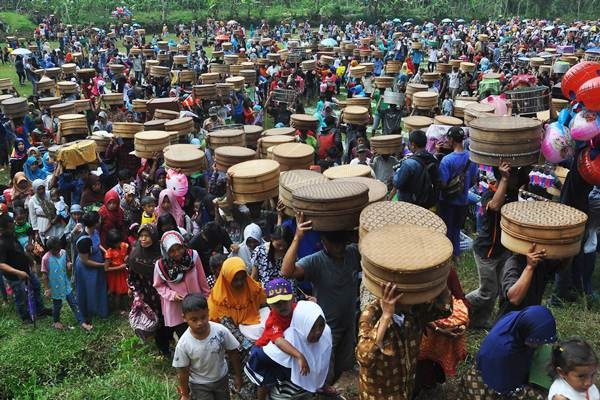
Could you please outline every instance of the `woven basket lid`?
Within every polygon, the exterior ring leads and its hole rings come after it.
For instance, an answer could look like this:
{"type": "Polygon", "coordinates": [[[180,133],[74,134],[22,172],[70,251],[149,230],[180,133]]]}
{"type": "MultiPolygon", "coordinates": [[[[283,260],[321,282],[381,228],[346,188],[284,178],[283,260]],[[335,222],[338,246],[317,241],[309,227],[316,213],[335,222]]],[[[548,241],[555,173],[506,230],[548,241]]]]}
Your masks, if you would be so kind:
{"type": "Polygon", "coordinates": [[[562,204],[554,202],[532,201],[516,201],[504,205],[501,209],[502,218],[505,218],[519,225],[529,227],[552,227],[561,228],[561,227],[582,225],[586,223],[587,219],[586,214],[572,207],[562,204]]]}
{"type": "Polygon", "coordinates": [[[488,113],[492,113],[496,110],[493,106],[476,102],[473,102],[465,106],[465,112],[468,111],[474,111],[488,113]]]}
{"type": "Polygon", "coordinates": [[[163,152],[165,159],[175,160],[182,163],[185,162],[190,162],[203,159],[205,156],[204,152],[198,148],[198,146],[191,144],[174,144],[166,147],[163,152]]]}
{"type": "Polygon", "coordinates": [[[261,138],[263,145],[273,146],[278,144],[285,143],[293,142],[295,140],[292,136],[288,135],[284,135],[264,136],[261,138]]]}
{"type": "Polygon", "coordinates": [[[469,124],[471,128],[487,131],[513,131],[526,130],[540,128],[543,123],[537,119],[521,117],[497,116],[491,116],[484,118],[479,118],[472,120],[469,124]]]}
{"type": "Polygon", "coordinates": [[[350,177],[367,176],[371,176],[371,167],[364,165],[342,165],[329,168],[323,173],[327,178],[332,179],[346,178],[350,177]]]}
{"type": "Polygon", "coordinates": [[[214,151],[216,158],[221,156],[226,157],[251,157],[256,155],[256,152],[253,150],[245,147],[237,146],[223,146],[215,149],[214,151]]]}
{"type": "Polygon", "coordinates": [[[483,79],[498,80],[501,78],[501,75],[497,73],[490,72],[483,75],[483,79]]]}
{"type": "Polygon", "coordinates": [[[65,114],[58,116],[59,122],[73,121],[80,120],[87,121],[85,115],[79,114],[65,114]]]}
{"type": "Polygon", "coordinates": [[[426,227],[446,235],[447,230],[446,225],[442,219],[434,213],[422,207],[410,203],[398,201],[381,201],[370,205],[363,210],[360,217],[360,225],[361,229],[368,232],[387,225],[410,225],[426,227]]]}
{"type": "Polygon", "coordinates": [[[403,119],[403,120],[407,125],[414,126],[427,126],[433,124],[433,119],[429,117],[421,116],[410,116],[403,119]]]}
{"type": "Polygon", "coordinates": [[[417,92],[412,95],[414,99],[429,99],[436,98],[438,97],[438,93],[434,92],[424,91],[420,91],[422,92],[417,92]]]}
{"type": "Polygon", "coordinates": [[[279,170],[280,165],[277,161],[265,159],[259,160],[253,160],[247,161],[237,164],[233,166],[228,169],[228,173],[235,177],[244,178],[251,178],[271,174],[279,170]]]}
{"type": "Polygon", "coordinates": [[[137,142],[137,140],[152,141],[163,141],[161,140],[168,141],[170,137],[169,132],[156,130],[151,130],[149,131],[142,131],[135,133],[134,137],[137,142]]]}
{"type": "Polygon", "coordinates": [[[424,84],[413,83],[409,83],[407,86],[407,88],[411,88],[417,90],[426,91],[428,90],[428,86],[424,84]]]}
{"type": "Polygon", "coordinates": [[[217,130],[209,133],[209,136],[214,137],[219,137],[223,138],[230,137],[236,137],[244,134],[244,130],[242,129],[224,129],[220,130],[217,130]]]}
{"type": "Polygon", "coordinates": [[[317,118],[311,115],[307,114],[292,114],[291,116],[291,120],[295,120],[301,122],[315,124],[317,123],[317,118]]]}
{"type": "Polygon", "coordinates": [[[314,154],[314,149],[312,146],[302,143],[284,143],[273,147],[273,155],[278,157],[285,158],[305,158],[310,156],[314,154]]]}
{"type": "Polygon", "coordinates": [[[147,121],[143,124],[144,128],[145,129],[150,130],[157,127],[163,127],[164,129],[164,125],[171,120],[163,119],[156,119],[148,121],[147,121]]]}
{"type": "Polygon", "coordinates": [[[463,125],[463,121],[460,119],[455,117],[442,115],[436,115],[434,118],[434,122],[436,122],[442,125],[459,126],[463,125]]]}
{"type": "Polygon", "coordinates": [[[348,106],[344,108],[344,114],[360,115],[360,116],[369,114],[368,113],[368,109],[366,107],[360,106],[348,106]]]}
{"type": "Polygon", "coordinates": [[[262,136],[287,136],[294,135],[295,133],[295,129],[291,127],[283,127],[279,128],[274,128],[268,129],[263,132],[262,136]]]}
{"type": "Polygon", "coordinates": [[[23,97],[12,97],[12,94],[11,97],[6,99],[2,101],[1,105],[4,107],[13,107],[16,105],[20,107],[27,107],[27,99],[23,97]]]}
{"type": "Polygon", "coordinates": [[[247,134],[257,134],[262,132],[263,131],[263,127],[258,125],[244,125],[244,132],[247,134]]]}
{"type": "Polygon", "coordinates": [[[191,124],[193,125],[193,118],[191,117],[183,117],[181,118],[170,120],[167,122],[165,122],[165,128],[170,127],[174,127],[185,126],[191,124]]]}
{"type": "Polygon", "coordinates": [[[390,143],[394,144],[397,142],[402,142],[403,138],[402,135],[396,134],[392,134],[388,135],[384,135],[372,136],[370,140],[371,141],[371,145],[384,145],[390,143]]]}
{"type": "Polygon", "coordinates": [[[363,177],[353,177],[349,178],[341,178],[335,182],[356,182],[361,183],[365,185],[369,188],[369,203],[372,203],[384,200],[387,195],[388,190],[386,184],[378,180],[373,178],[363,177]]]}
{"type": "Polygon", "coordinates": [[[245,78],[240,76],[235,76],[237,77],[232,77],[226,78],[225,82],[227,83],[238,84],[243,83],[245,82],[245,78]]]}
{"type": "MultiPolygon", "coordinates": [[[[47,107],[53,105],[60,104],[61,102],[61,97],[44,97],[46,98],[42,98],[38,99],[38,104],[43,107],[47,107]]],[[[1,98],[0,101],[1,103],[1,98]]]]}
{"type": "Polygon", "coordinates": [[[308,184],[325,183],[330,181],[320,173],[315,171],[309,170],[289,170],[281,173],[279,181],[280,186],[289,191],[292,191],[308,184]]]}
{"type": "Polygon", "coordinates": [[[368,233],[361,241],[361,255],[371,263],[390,270],[406,273],[418,273],[442,265],[452,256],[453,247],[449,239],[443,234],[425,227],[411,226],[388,225],[368,233]]]}
{"type": "Polygon", "coordinates": [[[364,196],[368,197],[368,192],[369,188],[364,184],[356,182],[347,182],[329,181],[323,183],[300,187],[292,192],[293,198],[295,200],[300,200],[310,202],[329,202],[338,200],[342,200],[364,196]]]}

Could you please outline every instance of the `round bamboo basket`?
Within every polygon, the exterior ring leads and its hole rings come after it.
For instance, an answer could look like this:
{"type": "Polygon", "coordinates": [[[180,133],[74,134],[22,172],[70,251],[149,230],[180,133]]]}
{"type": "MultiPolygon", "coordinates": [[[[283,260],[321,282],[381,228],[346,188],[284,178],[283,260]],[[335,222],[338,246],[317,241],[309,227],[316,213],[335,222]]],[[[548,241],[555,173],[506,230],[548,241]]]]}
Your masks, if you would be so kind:
{"type": "Polygon", "coordinates": [[[123,94],[121,93],[109,93],[101,95],[102,102],[106,105],[109,106],[113,105],[122,106],[123,104],[123,94]]]}
{"type": "Polygon", "coordinates": [[[243,67],[239,64],[231,64],[229,67],[231,76],[240,76],[240,72],[242,68],[243,67]]]}
{"type": "Polygon", "coordinates": [[[183,70],[178,73],[178,78],[179,82],[184,83],[192,83],[192,84],[196,82],[196,72],[191,70],[183,70]]]}
{"type": "Polygon", "coordinates": [[[385,65],[385,72],[388,74],[396,74],[400,72],[402,65],[399,61],[388,61],[385,65]]]}
{"type": "MultiPolygon", "coordinates": [[[[60,81],[55,85],[57,85],[59,92],[60,90],[61,95],[69,94],[73,94],[78,92],[78,87],[76,83],[75,82],[67,81],[60,81]]],[[[121,97],[122,99],[122,95],[121,93],[121,97]]]]}
{"type": "Polygon", "coordinates": [[[96,131],[86,138],[88,140],[93,140],[96,145],[96,151],[101,154],[103,154],[108,146],[113,135],[105,131],[96,131]]]}
{"type": "Polygon", "coordinates": [[[128,122],[113,122],[113,128],[112,133],[117,137],[128,139],[134,139],[136,133],[144,130],[144,125],[140,123],[128,122]]]}
{"type": "Polygon", "coordinates": [[[135,155],[140,158],[144,158],[149,159],[153,158],[155,153],[162,153],[163,149],[170,144],[170,136],[169,132],[163,131],[141,131],[134,134],[134,141],[135,155]]]}
{"type": "Polygon", "coordinates": [[[364,66],[366,68],[366,72],[368,73],[372,73],[374,70],[375,64],[370,62],[364,62],[360,64],[360,66],[364,66]]]}
{"type": "Polygon", "coordinates": [[[425,92],[428,90],[428,86],[423,84],[409,83],[408,82],[406,89],[406,95],[410,100],[414,94],[414,93],[421,92],[425,92]]]}
{"type": "Polygon", "coordinates": [[[489,36],[486,34],[479,34],[478,36],[478,40],[482,42],[486,42],[489,41],[489,36]]]}
{"type": "MultiPolygon", "coordinates": [[[[4,91],[8,91],[13,89],[13,87],[12,80],[9,78],[0,78],[0,92],[4,91]]],[[[54,87],[54,84],[51,86],[54,87]]]]}
{"type": "Polygon", "coordinates": [[[344,108],[342,116],[344,122],[358,125],[364,125],[368,124],[369,120],[369,112],[366,107],[358,106],[348,106],[344,108]]]}
{"type": "Polygon", "coordinates": [[[167,41],[159,41],[158,40],[157,45],[159,49],[159,50],[164,51],[168,51],[169,49],[169,45],[167,41]]]}
{"type": "Polygon", "coordinates": [[[283,127],[281,128],[274,128],[268,129],[263,131],[262,136],[294,136],[295,134],[295,129],[291,127],[283,127]]]}
{"type": "Polygon", "coordinates": [[[242,69],[239,71],[239,75],[244,78],[246,82],[250,83],[254,83],[256,81],[257,75],[256,71],[253,69],[242,69]]]}
{"type": "Polygon", "coordinates": [[[227,64],[222,64],[213,63],[209,64],[209,72],[215,73],[224,74],[224,75],[229,74],[229,65],[227,64]]]}
{"type": "Polygon", "coordinates": [[[163,109],[156,109],[154,112],[154,116],[153,114],[154,119],[161,119],[174,120],[178,118],[179,118],[180,113],[176,111],[169,110],[163,109]]]}
{"type": "Polygon", "coordinates": [[[60,68],[58,67],[56,67],[52,68],[46,68],[44,74],[50,78],[54,79],[58,78],[61,74],[62,72],[60,68]]]}
{"type": "Polygon", "coordinates": [[[231,177],[231,184],[234,201],[238,203],[252,203],[265,201],[278,196],[280,167],[278,162],[271,160],[253,160],[240,163],[233,166],[228,169],[228,173],[231,177]]]}
{"type": "Polygon", "coordinates": [[[332,180],[343,178],[358,177],[372,177],[372,171],[370,167],[366,165],[342,165],[329,168],[322,174],[332,180]]]}
{"type": "Polygon", "coordinates": [[[431,110],[437,107],[438,103],[439,94],[435,92],[424,91],[422,92],[418,92],[413,94],[412,99],[412,103],[414,108],[426,110],[431,110]]]}
{"type": "Polygon", "coordinates": [[[178,132],[179,135],[186,135],[194,132],[194,122],[192,117],[184,117],[180,118],[177,118],[169,121],[164,124],[165,131],[170,132],[178,132]]]}
{"type": "Polygon", "coordinates": [[[422,77],[422,81],[428,83],[437,81],[441,79],[441,76],[439,72],[426,72],[428,73],[423,73],[422,77]]]}
{"type": "Polygon", "coordinates": [[[76,108],[74,103],[70,102],[66,103],[60,103],[52,105],[49,108],[52,117],[56,117],[61,115],[70,114],[75,114],[77,113],[76,108]]]}
{"type": "Polygon", "coordinates": [[[537,162],[539,157],[542,134],[542,122],[531,118],[496,116],[491,116],[486,118],[479,118],[470,122],[470,157],[472,161],[480,164],[496,166],[500,166],[500,160],[508,162],[513,166],[524,166],[531,165],[537,162]]]}
{"type": "Polygon", "coordinates": [[[84,68],[76,71],[76,73],[79,79],[85,80],[90,79],[96,76],[96,70],[92,68],[84,68]]]}
{"type": "Polygon", "coordinates": [[[280,163],[280,171],[284,171],[300,169],[309,169],[314,162],[314,148],[309,145],[301,143],[285,143],[272,147],[272,159],[280,163]]]}
{"type": "Polygon", "coordinates": [[[154,49],[149,49],[143,48],[142,51],[143,56],[148,58],[153,57],[156,55],[156,51],[155,53],[154,49]]]}
{"type": "Polygon", "coordinates": [[[146,122],[143,124],[144,130],[145,131],[155,130],[164,131],[165,129],[165,123],[169,122],[171,120],[165,119],[155,119],[146,122]]]}
{"type": "Polygon", "coordinates": [[[333,57],[329,56],[322,55],[320,59],[321,64],[328,65],[333,65],[333,64],[335,60],[333,57]]]}
{"type": "Polygon", "coordinates": [[[484,118],[488,116],[493,116],[495,111],[494,107],[488,104],[485,104],[474,102],[473,103],[466,105],[463,112],[464,116],[464,121],[466,126],[470,126],[471,121],[477,118],[484,118]]]}
{"type": "Polygon", "coordinates": [[[301,69],[305,72],[314,71],[316,68],[316,61],[312,60],[305,60],[300,63],[301,69]]]}
{"type": "Polygon", "coordinates": [[[418,41],[413,41],[411,44],[411,48],[414,49],[420,50],[423,46],[423,43],[418,41]]]}
{"type": "Polygon", "coordinates": [[[466,107],[472,103],[476,103],[477,102],[477,98],[471,97],[457,97],[455,100],[454,112],[453,115],[458,118],[464,118],[464,112],[466,107]]]}
{"type": "Polygon", "coordinates": [[[441,125],[451,126],[455,126],[459,127],[463,126],[463,122],[461,119],[454,117],[442,115],[436,115],[434,118],[434,124],[441,125]]]}
{"type": "Polygon", "coordinates": [[[301,187],[292,191],[292,204],[295,211],[303,212],[306,219],[312,221],[312,228],[317,231],[330,231],[351,230],[358,226],[360,213],[368,204],[369,198],[368,194],[369,190],[367,186],[361,183],[353,182],[343,182],[332,181],[328,182],[301,187]]]}
{"type": "Polygon", "coordinates": [[[245,147],[245,138],[243,129],[224,129],[207,133],[206,141],[210,149],[214,150],[220,147],[225,146],[236,146],[245,147]]]}
{"type": "Polygon", "coordinates": [[[10,118],[17,118],[25,116],[28,112],[28,108],[27,99],[23,97],[13,97],[5,100],[0,103],[0,107],[3,113],[10,118]]]}
{"type": "Polygon", "coordinates": [[[147,72],[149,72],[153,66],[159,66],[160,62],[157,60],[148,59],[145,63],[145,68],[147,72]]]}
{"type": "Polygon", "coordinates": [[[459,68],[461,71],[466,72],[474,72],[476,68],[476,66],[474,63],[466,62],[461,62],[459,68]]]}
{"type": "Polygon", "coordinates": [[[367,186],[369,190],[368,194],[369,200],[369,204],[382,201],[386,198],[388,192],[386,184],[376,179],[368,177],[353,177],[351,178],[341,178],[335,181],[338,182],[356,182],[361,183],[367,186]]]}
{"type": "Polygon", "coordinates": [[[47,108],[54,105],[61,104],[61,100],[62,101],[60,97],[44,97],[46,98],[42,98],[38,99],[38,106],[42,109],[47,108]]]}
{"type": "Polygon", "coordinates": [[[541,57],[533,57],[529,59],[529,62],[532,67],[538,67],[544,64],[545,63],[545,59],[541,57]]]}
{"type": "Polygon", "coordinates": [[[77,67],[77,65],[73,63],[66,63],[61,66],[61,70],[64,75],[66,75],[75,74],[77,67]]]}
{"type": "Polygon", "coordinates": [[[223,146],[218,148],[214,150],[215,163],[217,170],[226,172],[231,166],[239,163],[255,159],[256,157],[256,151],[245,147],[237,146],[223,146]]]}
{"type": "Polygon", "coordinates": [[[169,77],[170,75],[170,71],[168,67],[158,66],[159,65],[155,65],[150,67],[150,75],[151,77],[162,78],[169,77]]]}
{"type": "Polygon", "coordinates": [[[284,213],[290,217],[294,217],[295,213],[292,202],[292,192],[297,189],[306,186],[328,182],[329,180],[320,173],[315,171],[302,169],[303,170],[289,170],[281,173],[279,180],[279,198],[285,206],[284,213]]]}
{"type": "Polygon", "coordinates": [[[259,43],[260,43],[261,46],[269,46],[273,43],[273,39],[269,38],[262,38],[259,43]]]}
{"type": "Polygon", "coordinates": [[[346,100],[347,107],[348,106],[361,106],[366,108],[370,110],[371,108],[371,101],[370,97],[353,97],[346,100]]]}
{"type": "Polygon", "coordinates": [[[132,47],[130,50],[130,54],[134,56],[138,56],[138,55],[142,54],[142,49],[138,47],[132,47]]]}
{"type": "Polygon", "coordinates": [[[263,132],[263,127],[258,125],[244,125],[245,141],[247,147],[256,148],[258,139],[260,138],[263,132]]]}
{"type": "Polygon", "coordinates": [[[132,102],[134,112],[144,113],[147,112],[147,100],[138,99],[134,99],[132,102]]]}
{"type": "Polygon", "coordinates": [[[268,150],[272,147],[281,144],[286,143],[290,143],[295,142],[294,136],[280,135],[271,136],[267,136],[263,135],[258,141],[257,144],[257,148],[259,152],[259,158],[264,159],[268,158],[268,150]]]}
{"type": "Polygon", "coordinates": [[[224,55],[224,51],[213,51],[212,56],[213,59],[223,59],[224,55]]]}
{"type": "Polygon", "coordinates": [[[237,64],[239,61],[239,56],[236,54],[226,54],[228,55],[224,55],[224,63],[230,66],[233,64],[237,64]]]}
{"type": "Polygon", "coordinates": [[[206,160],[204,152],[198,148],[198,146],[191,144],[175,144],[167,146],[163,150],[163,154],[166,168],[180,169],[182,173],[189,176],[202,171],[206,169],[206,160]]]}
{"type": "Polygon", "coordinates": [[[211,100],[217,98],[216,90],[216,86],[213,84],[204,84],[200,85],[193,85],[193,94],[195,99],[211,100]]]}
{"type": "Polygon", "coordinates": [[[86,135],[90,132],[87,124],[87,120],[85,116],[81,114],[64,114],[59,116],[58,115],[59,126],[59,130],[61,134],[61,137],[76,135],[86,135]]]}
{"type": "Polygon", "coordinates": [[[240,91],[244,89],[245,85],[245,81],[244,77],[238,76],[234,77],[230,77],[225,79],[225,83],[227,83],[232,84],[235,89],[235,90],[240,91]]]}
{"type": "Polygon", "coordinates": [[[371,147],[375,153],[380,155],[393,154],[399,153],[403,148],[403,139],[402,135],[397,135],[391,134],[389,135],[384,135],[372,136],[370,141],[371,147]]]}
{"type": "Polygon", "coordinates": [[[536,243],[536,250],[546,249],[547,259],[561,259],[571,257],[579,254],[587,220],[586,214],[570,206],[554,202],[530,201],[506,203],[501,210],[501,242],[504,247],[518,254],[527,254],[533,243],[536,243]]]}
{"type": "Polygon", "coordinates": [[[393,88],[394,84],[394,77],[380,76],[374,79],[375,86],[378,88],[393,88]]]}
{"type": "Polygon", "coordinates": [[[301,130],[305,130],[316,131],[318,124],[318,120],[314,116],[307,114],[292,114],[290,120],[291,127],[301,130]]]}
{"type": "Polygon", "coordinates": [[[349,73],[351,77],[360,78],[361,78],[365,75],[367,71],[365,66],[361,65],[356,65],[358,66],[350,67],[349,73]]]}
{"type": "Polygon", "coordinates": [[[109,69],[113,75],[118,76],[123,74],[125,70],[125,66],[121,64],[109,64],[108,63],[109,69]]]}
{"type": "Polygon", "coordinates": [[[92,109],[92,105],[90,99],[83,99],[79,100],[74,100],[72,103],[74,104],[76,112],[78,113],[82,113],[86,111],[88,111],[92,109]]]}
{"type": "Polygon", "coordinates": [[[411,132],[415,130],[421,130],[426,131],[428,127],[434,123],[433,119],[428,117],[422,116],[410,116],[403,119],[404,125],[407,131],[411,132]]]}
{"type": "Polygon", "coordinates": [[[215,86],[217,96],[224,97],[228,97],[235,89],[234,85],[231,83],[216,83],[215,86]]]}
{"type": "Polygon", "coordinates": [[[436,70],[440,73],[448,73],[452,72],[452,65],[448,63],[437,63],[436,66],[436,70]]]}
{"type": "Polygon", "coordinates": [[[183,55],[176,55],[174,56],[173,57],[173,64],[176,65],[183,65],[187,64],[188,58],[187,56],[183,55]]]}

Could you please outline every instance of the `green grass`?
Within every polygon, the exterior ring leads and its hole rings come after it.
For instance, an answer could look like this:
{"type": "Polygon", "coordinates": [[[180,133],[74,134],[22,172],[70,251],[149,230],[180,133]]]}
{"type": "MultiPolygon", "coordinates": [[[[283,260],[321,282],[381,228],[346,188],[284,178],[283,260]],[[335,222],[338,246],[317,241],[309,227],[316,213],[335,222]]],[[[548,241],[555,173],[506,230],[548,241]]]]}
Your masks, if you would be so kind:
{"type": "Polygon", "coordinates": [[[0,20],[8,27],[8,32],[13,33],[17,33],[21,34],[30,33],[36,28],[36,24],[33,22],[25,15],[20,14],[12,12],[0,12],[0,20]]]}

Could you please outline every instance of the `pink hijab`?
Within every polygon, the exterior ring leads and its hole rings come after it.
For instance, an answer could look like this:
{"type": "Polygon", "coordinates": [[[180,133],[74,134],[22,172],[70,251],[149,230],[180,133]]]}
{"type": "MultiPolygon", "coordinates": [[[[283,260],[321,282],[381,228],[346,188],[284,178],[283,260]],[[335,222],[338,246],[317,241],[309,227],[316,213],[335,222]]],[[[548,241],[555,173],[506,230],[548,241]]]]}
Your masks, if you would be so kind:
{"type": "Polygon", "coordinates": [[[159,197],[157,212],[159,217],[166,213],[161,206],[163,202],[165,197],[167,197],[170,203],[171,207],[169,213],[173,216],[179,227],[185,228],[185,212],[181,207],[173,190],[171,189],[165,189],[160,192],[159,197]]]}

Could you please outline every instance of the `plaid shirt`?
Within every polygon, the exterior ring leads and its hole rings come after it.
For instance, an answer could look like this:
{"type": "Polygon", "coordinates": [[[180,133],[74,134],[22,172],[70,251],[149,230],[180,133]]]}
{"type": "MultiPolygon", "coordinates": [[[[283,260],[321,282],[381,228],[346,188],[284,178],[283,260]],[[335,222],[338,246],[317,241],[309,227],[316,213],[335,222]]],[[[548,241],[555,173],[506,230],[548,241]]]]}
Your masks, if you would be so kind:
{"type": "Polygon", "coordinates": [[[451,315],[451,308],[449,304],[441,305],[435,303],[413,306],[410,313],[405,314],[402,326],[392,321],[386,331],[381,348],[376,344],[377,332],[382,311],[378,300],[366,306],[360,317],[359,324],[358,344],[356,349],[357,359],[360,366],[359,377],[359,400],[412,400],[417,359],[420,349],[420,343],[424,328],[427,322],[433,321],[451,315]]]}

